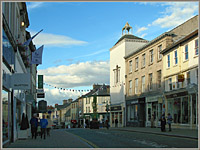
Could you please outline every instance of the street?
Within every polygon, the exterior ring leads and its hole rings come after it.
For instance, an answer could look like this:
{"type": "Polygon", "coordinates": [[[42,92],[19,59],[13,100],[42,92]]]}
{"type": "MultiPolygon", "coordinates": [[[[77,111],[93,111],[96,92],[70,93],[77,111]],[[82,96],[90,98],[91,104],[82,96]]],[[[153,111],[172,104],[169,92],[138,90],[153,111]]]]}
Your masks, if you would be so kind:
{"type": "Polygon", "coordinates": [[[30,138],[26,140],[19,140],[13,144],[12,144],[7,148],[20,148],[18,147],[25,148],[198,148],[198,140],[196,139],[180,137],[161,135],[154,134],[148,133],[134,132],[118,130],[110,129],[109,130],[105,129],[72,128],[70,129],[55,129],[51,131],[51,136],[46,138],[46,140],[42,139],[38,136],[36,140],[30,138]]]}
{"type": "Polygon", "coordinates": [[[194,139],[189,139],[177,137],[161,135],[150,134],[133,132],[114,130],[108,130],[104,129],[100,130],[96,129],[92,130],[88,129],[69,129],[71,130],[66,130],[66,131],[77,135],[93,143],[96,147],[103,148],[197,148],[198,144],[198,140],[194,139]]]}

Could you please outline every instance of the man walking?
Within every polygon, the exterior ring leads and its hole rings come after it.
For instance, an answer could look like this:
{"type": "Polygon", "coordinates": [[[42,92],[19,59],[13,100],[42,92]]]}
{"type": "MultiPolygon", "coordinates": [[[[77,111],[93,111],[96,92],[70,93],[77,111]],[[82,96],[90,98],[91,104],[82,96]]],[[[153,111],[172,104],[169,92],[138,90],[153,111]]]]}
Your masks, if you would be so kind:
{"type": "Polygon", "coordinates": [[[38,123],[37,114],[33,114],[33,116],[30,121],[31,126],[32,140],[34,136],[36,140],[37,135],[37,131],[38,123]]]}
{"type": "Polygon", "coordinates": [[[173,119],[172,118],[171,114],[169,112],[168,114],[167,121],[169,122],[167,122],[169,126],[169,131],[171,131],[171,124],[173,119]]]}
{"type": "Polygon", "coordinates": [[[52,127],[53,123],[48,114],[47,119],[48,123],[47,128],[47,136],[50,136],[50,131],[52,127]]]}
{"type": "Polygon", "coordinates": [[[46,137],[46,128],[48,124],[48,122],[46,118],[45,120],[45,116],[44,114],[42,119],[40,119],[41,133],[41,140],[43,135],[44,135],[44,140],[46,137]]]}

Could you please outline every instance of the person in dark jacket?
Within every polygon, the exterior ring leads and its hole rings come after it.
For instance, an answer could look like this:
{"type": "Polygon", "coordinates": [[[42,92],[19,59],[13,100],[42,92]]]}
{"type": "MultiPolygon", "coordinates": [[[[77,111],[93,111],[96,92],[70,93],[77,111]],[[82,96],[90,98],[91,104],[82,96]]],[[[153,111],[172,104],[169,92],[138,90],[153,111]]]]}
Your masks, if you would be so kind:
{"type": "Polygon", "coordinates": [[[32,140],[34,136],[36,140],[37,135],[37,131],[38,123],[37,114],[33,114],[33,116],[30,121],[31,126],[32,140]]]}
{"type": "Polygon", "coordinates": [[[161,117],[161,131],[163,132],[167,131],[165,129],[166,121],[164,113],[161,117]]]}
{"type": "Polygon", "coordinates": [[[43,135],[44,135],[44,140],[46,137],[46,130],[48,123],[47,119],[45,119],[45,115],[44,114],[42,119],[40,119],[41,133],[41,140],[43,135]]]}

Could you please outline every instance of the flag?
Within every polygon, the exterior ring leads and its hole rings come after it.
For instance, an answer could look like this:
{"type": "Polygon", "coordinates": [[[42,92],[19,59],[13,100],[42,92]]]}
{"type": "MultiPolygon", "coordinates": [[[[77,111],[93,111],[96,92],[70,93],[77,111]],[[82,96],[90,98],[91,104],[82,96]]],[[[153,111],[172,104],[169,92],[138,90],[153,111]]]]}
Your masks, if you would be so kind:
{"type": "Polygon", "coordinates": [[[24,43],[23,45],[25,46],[29,46],[29,45],[33,38],[35,38],[39,33],[43,31],[43,29],[41,30],[33,36],[30,38],[25,42],[24,43]]]}
{"type": "Polygon", "coordinates": [[[32,53],[32,62],[30,63],[35,64],[42,64],[42,57],[43,49],[44,45],[42,45],[42,46],[37,49],[37,50],[32,53]]]}

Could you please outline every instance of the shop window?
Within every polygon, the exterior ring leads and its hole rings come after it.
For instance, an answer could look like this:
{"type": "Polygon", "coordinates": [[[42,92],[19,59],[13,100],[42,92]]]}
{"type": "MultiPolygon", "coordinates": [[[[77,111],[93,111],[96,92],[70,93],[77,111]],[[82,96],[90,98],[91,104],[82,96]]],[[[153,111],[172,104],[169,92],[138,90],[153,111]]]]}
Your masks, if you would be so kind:
{"type": "Polygon", "coordinates": [[[174,117],[173,118],[174,123],[181,123],[181,99],[179,98],[175,99],[174,100],[174,105],[173,110],[173,114],[170,114],[174,117]]]}
{"type": "Polygon", "coordinates": [[[2,114],[2,121],[3,125],[2,130],[3,134],[2,137],[3,135],[2,139],[3,137],[3,142],[9,139],[9,131],[10,133],[9,129],[12,129],[8,126],[11,125],[9,121],[10,114],[9,113],[9,106],[10,108],[8,98],[8,92],[4,90],[2,90],[2,105],[3,103],[2,109],[3,113],[2,114]]]}
{"type": "Polygon", "coordinates": [[[182,103],[182,123],[185,124],[183,123],[188,123],[189,122],[188,119],[189,119],[188,116],[189,118],[188,111],[188,97],[184,97],[182,103]]]}
{"type": "Polygon", "coordinates": [[[119,115],[119,123],[123,124],[122,123],[122,112],[120,112],[119,115]]]}
{"type": "Polygon", "coordinates": [[[114,113],[112,113],[112,122],[114,125],[114,113]]]}
{"type": "Polygon", "coordinates": [[[194,93],[192,96],[192,124],[196,124],[197,116],[197,108],[196,105],[197,107],[196,100],[196,96],[194,93]]]}
{"type": "Polygon", "coordinates": [[[130,105],[130,112],[129,110],[130,116],[129,114],[130,119],[129,117],[128,120],[133,121],[137,121],[138,119],[138,106],[136,105],[130,105]]]}

